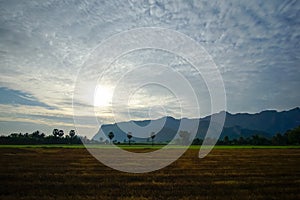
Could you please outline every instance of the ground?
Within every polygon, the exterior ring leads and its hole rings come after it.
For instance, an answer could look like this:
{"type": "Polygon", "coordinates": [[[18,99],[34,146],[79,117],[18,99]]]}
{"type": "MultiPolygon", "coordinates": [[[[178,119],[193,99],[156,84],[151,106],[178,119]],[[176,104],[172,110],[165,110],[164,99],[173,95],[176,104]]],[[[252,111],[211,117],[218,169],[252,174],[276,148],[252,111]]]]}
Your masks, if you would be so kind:
{"type": "Polygon", "coordinates": [[[116,171],[100,163],[83,148],[27,148],[14,146],[14,148],[0,147],[0,159],[1,163],[0,178],[1,185],[0,192],[0,199],[6,200],[11,199],[64,199],[81,200],[96,199],[300,199],[299,187],[300,183],[300,148],[291,149],[285,148],[280,149],[276,148],[267,149],[263,148],[232,148],[228,149],[222,148],[215,149],[204,159],[198,159],[198,149],[194,148],[189,149],[181,158],[165,168],[154,172],[142,174],[133,174],[116,171]]]}

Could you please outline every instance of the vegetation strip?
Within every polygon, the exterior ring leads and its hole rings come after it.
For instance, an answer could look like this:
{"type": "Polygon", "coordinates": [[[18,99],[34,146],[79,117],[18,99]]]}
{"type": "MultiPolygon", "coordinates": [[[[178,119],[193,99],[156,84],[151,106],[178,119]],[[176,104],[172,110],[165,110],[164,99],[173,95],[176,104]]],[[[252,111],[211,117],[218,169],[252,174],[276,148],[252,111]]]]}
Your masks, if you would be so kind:
{"type": "MultiPolygon", "coordinates": [[[[87,146],[81,145],[58,145],[55,144],[51,145],[0,145],[0,148],[69,148],[73,149],[82,148],[116,148],[110,145],[91,145],[87,146]]],[[[241,146],[243,145],[217,145],[212,148],[217,149],[296,149],[300,148],[300,146],[296,145],[288,146],[261,146],[247,145],[241,146]]],[[[160,149],[164,146],[162,145],[157,145],[153,146],[149,145],[134,145],[128,146],[130,145],[120,145],[119,148],[126,149],[160,149]]],[[[184,146],[174,145],[166,148],[175,148],[173,149],[179,148],[188,148],[184,146]]],[[[201,146],[200,146],[193,145],[188,147],[190,149],[200,149],[201,146]]],[[[203,146],[204,149],[207,146],[203,146]]],[[[208,145],[207,148],[211,148],[208,145]]]]}

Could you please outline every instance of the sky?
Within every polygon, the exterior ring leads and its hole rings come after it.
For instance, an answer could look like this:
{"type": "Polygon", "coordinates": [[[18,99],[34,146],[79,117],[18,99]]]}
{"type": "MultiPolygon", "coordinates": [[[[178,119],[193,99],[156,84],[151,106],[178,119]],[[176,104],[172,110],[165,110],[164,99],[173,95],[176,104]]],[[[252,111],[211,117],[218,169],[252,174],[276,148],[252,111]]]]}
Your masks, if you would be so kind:
{"type": "MultiPolygon", "coordinates": [[[[66,133],[75,126],[85,129],[87,133],[94,129],[92,122],[96,116],[99,124],[122,121],[158,118],[167,115],[178,118],[185,117],[194,118],[208,115],[215,111],[212,107],[210,91],[203,78],[195,73],[193,65],[180,55],[160,49],[140,49],[118,55],[109,66],[96,65],[100,55],[101,45],[111,38],[128,31],[148,27],[154,27],[172,30],[185,35],[206,50],[203,54],[211,59],[203,61],[216,65],[217,72],[207,71],[220,74],[226,95],[226,110],[232,113],[244,112],[255,113],[266,109],[287,110],[300,106],[300,94],[298,90],[300,83],[300,1],[267,0],[261,1],[157,1],[153,0],[145,1],[132,0],[92,1],[30,1],[0,0],[0,134],[5,135],[15,132],[32,132],[39,129],[49,135],[54,128],[64,129],[66,133]],[[79,117],[74,125],[73,113],[79,113],[79,117]],[[198,100],[199,112],[195,105],[193,94],[198,100]],[[191,87],[194,94],[187,93],[191,87]],[[163,85],[158,81],[167,81],[163,85]],[[95,64],[94,69],[89,66],[95,64]],[[177,81],[183,77],[183,81],[177,81]]],[[[101,53],[118,52],[118,43],[114,43],[114,47],[101,53]]],[[[132,34],[131,40],[125,41],[129,44],[133,43],[136,35],[132,34]]],[[[145,31],[145,43],[148,35],[145,31]]]]}

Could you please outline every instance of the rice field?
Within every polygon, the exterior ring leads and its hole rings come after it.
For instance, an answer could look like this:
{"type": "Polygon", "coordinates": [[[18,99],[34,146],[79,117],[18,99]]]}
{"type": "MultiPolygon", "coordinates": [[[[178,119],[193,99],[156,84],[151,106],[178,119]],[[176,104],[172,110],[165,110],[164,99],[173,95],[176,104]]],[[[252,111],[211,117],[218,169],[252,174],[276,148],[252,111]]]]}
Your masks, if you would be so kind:
{"type": "MultiPolygon", "coordinates": [[[[198,147],[192,147],[179,159],[167,167],[153,172],[141,174],[134,174],[117,171],[106,166],[99,162],[81,145],[72,146],[1,146],[0,151],[0,159],[1,163],[0,172],[0,199],[6,200],[21,199],[27,200],[32,199],[70,199],[74,200],[103,199],[300,199],[300,149],[295,147],[289,148],[256,148],[250,146],[237,148],[217,147],[207,156],[202,159],[198,158],[198,147]]],[[[134,147],[130,145],[129,150],[139,152],[134,147]]]]}

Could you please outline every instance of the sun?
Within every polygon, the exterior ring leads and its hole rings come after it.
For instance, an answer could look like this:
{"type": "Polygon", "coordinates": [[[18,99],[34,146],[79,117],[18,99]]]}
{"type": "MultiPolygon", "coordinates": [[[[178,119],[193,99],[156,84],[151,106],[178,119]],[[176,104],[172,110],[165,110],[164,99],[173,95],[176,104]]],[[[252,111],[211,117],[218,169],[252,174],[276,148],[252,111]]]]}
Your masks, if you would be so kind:
{"type": "Polygon", "coordinates": [[[101,85],[97,85],[95,90],[94,97],[94,106],[99,107],[110,106],[112,101],[113,91],[111,87],[109,86],[101,85]]]}

